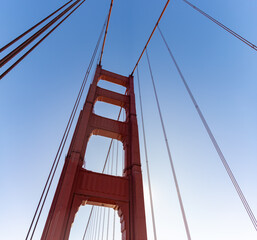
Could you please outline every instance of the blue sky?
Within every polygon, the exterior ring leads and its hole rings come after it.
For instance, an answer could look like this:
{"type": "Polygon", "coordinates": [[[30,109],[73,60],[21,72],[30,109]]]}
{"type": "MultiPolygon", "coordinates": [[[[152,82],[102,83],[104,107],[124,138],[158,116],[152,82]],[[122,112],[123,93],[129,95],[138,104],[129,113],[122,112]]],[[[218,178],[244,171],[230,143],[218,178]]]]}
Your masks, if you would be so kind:
{"type": "MultiPolygon", "coordinates": [[[[97,1],[87,0],[79,10],[64,23],[31,54],[0,82],[0,187],[1,191],[0,206],[0,239],[24,239],[60,141],[98,36],[109,7],[110,1],[97,1]]],[[[180,0],[173,0],[169,5],[160,25],[188,83],[211,128],[255,214],[257,214],[257,166],[256,159],[257,113],[256,52],[186,5],[180,0]]],[[[192,236],[196,240],[249,240],[256,239],[256,234],[184,88],[178,74],[157,31],[149,45],[149,53],[171,149],[192,236]]],[[[146,58],[144,55],[139,65],[149,157],[156,217],[157,233],[161,240],[175,239],[180,240],[186,239],[163,136],[155,102],[146,58]]],[[[114,0],[114,4],[102,64],[105,69],[125,75],[130,74],[149,35],[166,1],[143,0],[121,1],[114,0]]],[[[59,7],[64,1],[9,0],[1,2],[0,17],[0,42],[2,46],[59,7]]],[[[191,0],[200,8],[257,45],[257,35],[255,28],[257,21],[257,3],[249,0],[219,0],[213,1],[191,0]]],[[[100,171],[107,151],[109,140],[98,137],[91,138],[86,155],[86,164],[88,169],[100,171]],[[96,151],[100,147],[104,151],[96,151]]],[[[76,218],[70,239],[81,239],[89,207],[83,207],[76,218]]],[[[118,108],[99,103],[96,107],[96,113],[116,118],[118,108]]],[[[146,212],[148,221],[148,238],[153,239],[150,219],[149,196],[145,185],[146,212]]],[[[144,180],[146,185],[146,174],[139,109],[137,104],[144,180]]],[[[49,198],[35,238],[39,240],[51,198],[49,198]]],[[[86,96],[85,92],[79,108],[81,108],[86,96]]],[[[67,144],[62,159],[62,164],[67,150],[67,144]]],[[[119,167],[122,160],[120,147],[119,167]]],[[[49,195],[53,195],[54,188],[49,195]]]]}

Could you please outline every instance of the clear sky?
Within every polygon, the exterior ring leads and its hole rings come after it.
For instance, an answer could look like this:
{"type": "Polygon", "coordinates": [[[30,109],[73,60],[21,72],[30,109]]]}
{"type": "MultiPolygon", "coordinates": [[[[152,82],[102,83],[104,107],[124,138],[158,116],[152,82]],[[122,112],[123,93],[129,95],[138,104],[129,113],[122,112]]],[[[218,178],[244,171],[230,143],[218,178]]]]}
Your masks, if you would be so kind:
{"type": "MultiPolygon", "coordinates": [[[[24,239],[60,141],[102,25],[109,8],[110,1],[96,0],[87,0],[79,10],[64,23],[31,54],[0,82],[0,239],[17,240],[24,239]]],[[[257,137],[257,80],[257,53],[192,9],[180,0],[171,0],[160,26],[196,99],[212,130],[253,211],[257,216],[257,137]]],[[[193,240],[255,240],[257,235],[214,149],[157,31],[149,45],[149,53],[170,145],[193,240]]],[[[145,55],[139,65],[150,168],[158,239],[163,240],[175,239],[182,240],[186,238],[166,150],[145,55]]],[[[166,1],[164,0],[118,1],[114,0],[114,4],[102,64],[105,69],[125,75],[130,74],[149,35],[166,1]]],[[[62,5],[65,1],[8,0],[1,2],[0,13],[0,45],[2,46],[62,5]]],[[[214,1],[192,0],[190,1],[253,43],[257,44],[257,2],[249,0],[218,0],[214,1]]],[[[89,170],[101,171],[109,140],[98,137],[91,138],[86,155],[86,165],[89,170]]],[[[139,108],[137,104],[143,169],[148,233],[148,239],[153,239],[146,179],[146,173],[139,108]]],[[[82,239],[89,207],[81,207],[72,230],[71,239],[82,239]]],[[[117,116],[117,108],[98,103],[96,107],[96,113],[114,118],[117,116]]],[[[34,239],[39,239],[53,194],[53,188],[34,239]]],[[[119,172],[122,164],[121,145],[119,147],[119,172]]],[[[68,145],[66,146],[61,162],[62,166],[68,145]]],[[[81,108],[86,96],[85,92],[79,108],[81,108]]]]}

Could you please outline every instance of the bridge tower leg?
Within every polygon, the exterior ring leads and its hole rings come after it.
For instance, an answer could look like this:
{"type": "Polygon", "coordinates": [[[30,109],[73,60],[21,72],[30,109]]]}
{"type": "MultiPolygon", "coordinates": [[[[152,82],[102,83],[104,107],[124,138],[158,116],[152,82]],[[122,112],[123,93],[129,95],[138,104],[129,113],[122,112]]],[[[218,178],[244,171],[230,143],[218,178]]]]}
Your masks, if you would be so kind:
{"type": "Polygon", "coordinates": [[[122,240],[147,240],[144,201],[138,132],[133,81],[133,76],[126,77],[105,70],[98,65],[83,108],[81,111],[69,149],[49,213],[45,225],[41,239],[44,240],[66,240],[69,238],[70,230],[76,214],[80,206],[86,204],[109,207],[116,209],[120,217],[122,237],[122,240]],[[84,157],[88,141],[92,134],[116,139],[122,142],[125,153],[125,160],[123,173],[122,177],[98,173],[87,170],[83,168],[84,157]],[[124,122],[113,120],[96,115],[93,111],[96,101],[100,101],[119,106],[125,109],[126,113],[126,121],[124,122]],[[98,82],[103,80],[126,87],[126,91],[125,95],[98,87],[98,82]]]}

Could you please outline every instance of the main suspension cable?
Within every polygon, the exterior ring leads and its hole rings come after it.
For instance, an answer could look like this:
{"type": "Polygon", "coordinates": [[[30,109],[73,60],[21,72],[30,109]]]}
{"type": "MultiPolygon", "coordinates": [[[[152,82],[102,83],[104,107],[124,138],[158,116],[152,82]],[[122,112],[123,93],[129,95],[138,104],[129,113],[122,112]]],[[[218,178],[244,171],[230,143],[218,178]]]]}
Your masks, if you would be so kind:
{"type": "Polygon", "coordinates": [[[157,93],[153,76],[149,58],[148,53],[146,48],[146,52],[147,60],[150,72],[152,82],[154,90],[155,97],[158,109],[159,115],[161,122],[163,132],[165,140],[166,146],[168,153],[169,158],[173,176],[177,193],[179,201],[181,211],[185,228],[188,240],[191,240],[190,232],[189,229],[185,212],[184,208],[180,191],[177,179],[174,165],[170,150],[170,149],[167,136],[165,127],[159,102],[157,93]]]}
{"type": "Polygon", "coordinates": [[[102,57],[104,49],[106,38],[109,25],[110,18],[113,5],[113,0],[111,0],[110,8],[109,11],[107,23],[104,37],[104,41],[103,42],[100,56],[99,65],[101,65],[102,57]]]}
{"type": "Polygon", "coordinates": [[[183,1],[188,5],[206,17],[219,26],[237,38],[247,45],[249,46],[256,51],[257,51],[257,46],[252,43],[246,39],[229,28],[224,25],[220,22],[209,15],[194,5],[188,1],[186,0],[181,0],[183,1]]]}
{"type": "Polygon", "coordinates": [[[13,64],[3,73],[0,76],[0,80],[8,73],[17,65],[31,52],[45,39],[58,27],[75,11],[86,1],[84,0],[74,9],[64,18],[42,38],[32,47],[23,55],[13,64]]]}
{"type": "Polygon", "coordinates": [[[171,0],[168,0],[165,5],[155,25],[149,37],[145,46],[144,47],[134,68],[132,71],[131,75],[133,75],[135,70],[137,67],[147,47],[157,27],[167,7],[170,1],[171,0]]]}
{"type": "Polygon", "coordinates": [[[151,213],[154,236],[154,239],[157,240],[156,228],[154,210],[153,205],[152,192],[151,187],[150,174],[148,158],[147,149],[147,144],[146,140],[144,123],[143,108],[142,103],[141,90],[139,76],[139,67],[137,67],[137,78],[139,95],[140,109],[142,126],[143,134],[144,146],[145,156],[147,171],[148,186],[150,199],[151,213]]]}
{"type": "MultiPolygon", "coordinates": [[[[97,53],[102,36],[105,25],[105,22],[104,24],[98,40],[92,56],[88,67],[81,86],[77,97],[71,113],[69,119],[59,146],[53,163],[47,179],[43,190],[38,204],[35,212],[25,239],[27,240],[31,231],[31,229],[33,225],[40,206],[43,200],[43,203],[40,210],[33,232],[35,231],[38,220],[40,216],[47,196],[52,183],[53,178],[54,176],[61,157],[62,153],[64,147],[71,127],[79,104],[90,72],[97,53]],[[43,198],[44,196],[44,201],[43,198]]],[[[33,234],[32,233],[31,240],[33,236],[33,234]]]]}
{"type": "Polygon", "coordinates": [[[6,49],[12,45],[20,39],[26,35],[40,25],[48,19],[54,15],[66,6],[74,0],[71,0],[65,4],[52,13],[42,20],[33,26],[17,37],[7,44],[1,48],[0,47],[0,52],[4,51],[6,49]]]}
{"type": "Polygon", "coordinates": [[[26,47],[39,36],[49,28],[65,14],[81,1],[82,0],[78,0],[64,10],[52,20],[47,24],[40,29],[34,34],[26,40],[13,50],[0,60],[0,67],[4,66],[7,63],[20,52],[26,47]]]}
{"type": "Polygon", "coordinates": [[[190,97],[205,128],[216,151],[226,171],[235,188],[240,199],[249,217],[256,231],[257,231],[257,222],[255,216],[250,207],[238,183],[228,163],[227,162],[225,157],[216,140],[204,116],[201,111],[201,110],[194,97],[182,73],[176,61],[174,56],[171,51],[163,34],[159,26],[158,27],[159,31],[162,38],[173,61],[179,74],[182,81],[190,97]]]}

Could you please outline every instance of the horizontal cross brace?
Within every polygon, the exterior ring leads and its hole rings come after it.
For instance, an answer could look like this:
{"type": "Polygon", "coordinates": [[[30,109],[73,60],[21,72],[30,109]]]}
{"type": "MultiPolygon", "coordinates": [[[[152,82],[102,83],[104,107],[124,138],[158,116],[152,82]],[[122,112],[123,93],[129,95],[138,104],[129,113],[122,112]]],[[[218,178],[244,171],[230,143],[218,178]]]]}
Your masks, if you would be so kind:
{"type": "Polygon", "coordinates": [[[115,176],[99,173],[94,172],[83,169],[80,169],[79,175],[76,189],[75,194],[82,195],[85,197],[85,202],[91,204],[96,203],[92,205],[106,204],[104,205],[115,206],[119,202],[129,202],[129,183],[128,178],[115,176]]]}
{"type": "Polygon", "coordinates": [[[97,101],[101,101],[107,103],[122,107],[126,108],[125,107],[129,104],[129,97],[126,95],[125,95],[115,92],[98,87],[97,86],[95,100],[97,101]]]}
{"type": "Polygon", "coordinates": [[[122,86],[127,87],[128,87],[128,83],[129,83],[128,77],[123,76],[115,73],[110,72],[106,70],[101,69],[99,80],[105,80],[122,86]]]}

